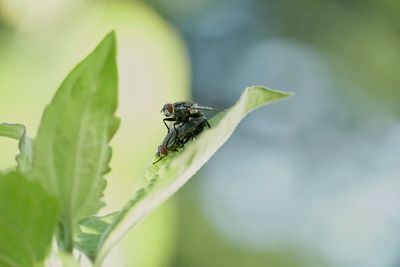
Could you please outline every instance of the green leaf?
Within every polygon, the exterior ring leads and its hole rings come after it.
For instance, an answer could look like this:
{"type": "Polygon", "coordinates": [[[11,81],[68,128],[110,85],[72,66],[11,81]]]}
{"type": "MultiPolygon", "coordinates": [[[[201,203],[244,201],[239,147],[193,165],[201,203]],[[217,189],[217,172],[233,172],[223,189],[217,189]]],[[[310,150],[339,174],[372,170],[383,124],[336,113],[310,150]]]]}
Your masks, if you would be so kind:
{"type": "Polygon", "coordinates": [[[57,199],[46,192],[43,189],[37,182],[30,181],[17,172],[12,172],[5,175],[0,175],[0,266],[15,267],[30,267],[43,262],[49,251],[54,230],[57,221],[58,211],[57,199]]]}
{"type": "Polygon", "coordinates": [[[118,212],[115,212],[108,215],[100,217],[96,216],[92,216],[83,221],[77,228],[75,232],[76,232],[75,238],[76,246],[80,251],[84,252],[86,256],[93,261],[94,261],[97,251],[97,247],[100,242],[100,239],[102,235],[113,222],[116,216],[118,216],[118,212]]]}
{"type": "Polygon", "coordinates": [[[248,113],[264,105],[290,96],[290,94],[261,87],[249,87],[244,92],[239,101],[230,109],[217,115],[209,121],[213,128],[203,132],[197,139],[186,145],[184,149],[176,153],[171,153],[164,159],[155,164],[151,164],[146,171],[145,178],[148,182],[146,186],[139,190],[132,199],[121,211],[112,215],[112,222],[110,222],[110,217],[91,219],[91,222],[97,224],[90,229],[85,228],[87,221],[81,225],[81,232],[77,237],[80,241],[79,248],[92,259],[96,259],[96,264],[99,266],[109,251],[127,232],[131,228],[169,198],[193,176],[198,170],[218,149],[231,135],[238,124],[248,113]],[[94,227],[97,231],[92,231],[94,227]]]}
{"type": "Polygon", "coordinates": [[[33,140],[27,136],[25,125],[17,124],[2,123],[0,126],[0,136],[10,137],[19,141],[19,146],[20,154],[16,156],[16,158],[18,165],[18,170],[22,172],[22,173],[26,173],[31,170],[32,166],[33,150],[33,140]]]}
{"type": "Polygon", "coordinates": [[[59,244],[65,251],[72,251],[73,245],[73,227],[81,220],[96,213],[104,205],[101,199],[106,182],[103,177],[109,170],[108,166],[111,156],[111,148],[107,145],[119,127],[119,119],[114,115],[117,105],[117,96],[118,78],[116,62],[116,49],[115,34],[111,31],[89,56],[73,69],[64,81],[49,105],[45,109],[34,146],[35,157],[33,164],[33,177],[41,182],[44,188],[58,197],[60,202],[60,225],[58,235],[59,244]]]}

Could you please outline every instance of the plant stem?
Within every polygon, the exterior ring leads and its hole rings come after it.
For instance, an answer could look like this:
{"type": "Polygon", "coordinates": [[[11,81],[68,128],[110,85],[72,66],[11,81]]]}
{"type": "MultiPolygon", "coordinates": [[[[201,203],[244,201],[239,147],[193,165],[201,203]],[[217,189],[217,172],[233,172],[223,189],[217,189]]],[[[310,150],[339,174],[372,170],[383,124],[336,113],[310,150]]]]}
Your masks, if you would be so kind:
{"type": "Polygon", "coordinates": [[[63,251],[67,252],[68,254],[72,254],[73,248],[73,237],[71,225],[66,225],[62,223],[60,223],[58,228],[57,235],[57,243],[60,250],[63,251]]]}

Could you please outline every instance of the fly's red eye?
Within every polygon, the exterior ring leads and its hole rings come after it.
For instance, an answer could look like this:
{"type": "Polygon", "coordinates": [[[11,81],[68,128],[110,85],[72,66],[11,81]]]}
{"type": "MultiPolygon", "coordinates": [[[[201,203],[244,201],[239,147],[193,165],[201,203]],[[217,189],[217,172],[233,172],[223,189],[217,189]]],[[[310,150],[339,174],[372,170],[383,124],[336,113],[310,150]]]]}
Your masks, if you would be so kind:
{"type": "Polygon", "coordinates": [[[167,104],[167,109],[170,114],[173,114],[174,110],[174,108],[172,104],[167,104]]]}
{"type": "Polygon", "coordinates": [[[163,156],[167,156],[168,154],[168,150],[166,146],[164,145],[160,145],[158,149],[158,151],[159,155],[163,156]]]}
{"type": "Polygon", "coordinates": [[[168,103],[164,105],[162,111],[166,117],[168,117],[172,116],[174,111],[174,107],[173,104],[168,103]]]}

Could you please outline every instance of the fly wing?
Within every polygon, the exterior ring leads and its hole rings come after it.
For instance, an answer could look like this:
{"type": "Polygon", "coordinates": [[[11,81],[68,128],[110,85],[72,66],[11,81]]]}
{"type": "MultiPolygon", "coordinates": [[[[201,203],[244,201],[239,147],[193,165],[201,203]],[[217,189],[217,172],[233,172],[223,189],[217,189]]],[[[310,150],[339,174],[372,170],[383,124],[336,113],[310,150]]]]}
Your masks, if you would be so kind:
{"type": "Polygon", "coordinates": [[[194,102],[190,101],[179,101],[174,103],[174,107],[177,109],[194,109],[209,110],[213,110],[213,108],[209,107],[201,106],[194,102]]]}
{"type": "Polygon", "coordinates": [[[204,123],[205,119],[205,117],[201,116],[203,117],[197,117],[190,120],[184,123],[179,127],[178,132],[178,138],[182,140],[182,139],[186,139],[191,137],[195,133],[196,133],[198,128],[204,123]]]}
{"type": "Polygon", "coordinates": [[[175,112],[178,113],[178,111],[188,111],[190,115],[191,114],[202,114],[201,110],[213,110],[213,108],[209,107],[200,106],[196,103],[191,101],[181,101],[179,102],[175,102],[174,104],[175,112]]]}
{"type": "Polygon", "coordinates": [[[195,103],[190,109],[188,109],[190,114],[198,114],[202,115],[204,114],[200,111],[202,110],[213,110],[213,108],[200,106],[199,105],[195,103]]]}
{"type": "Polygon", "coordinates": [[[185,108],[190,108],[194,105],[198,105],[197,104],[191,101],[178,101],[180,102],[176,102],[175,101],[174,106],[176,109],[185,108]]]}
{"type": "Polygon", "coordinates": [[[177,138],[177,133],[173,127],[170,131],[165,137],[162,143],[164,145],[169,149],[174,143],[177,138]]]}
{"type": "Polygon", "coordinates": [[[207,110],[212,110],[214,109],[210,107],[200,106],[196,103],[194,103],[191,107],[191,109],[207,110]]]}

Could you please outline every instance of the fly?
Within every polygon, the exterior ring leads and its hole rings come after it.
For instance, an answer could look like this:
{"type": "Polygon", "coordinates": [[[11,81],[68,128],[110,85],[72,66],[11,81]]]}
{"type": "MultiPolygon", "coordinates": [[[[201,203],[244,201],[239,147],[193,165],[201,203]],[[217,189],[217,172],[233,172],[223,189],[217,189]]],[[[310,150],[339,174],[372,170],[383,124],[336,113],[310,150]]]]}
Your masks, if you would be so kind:
{"type": "Polygon", "coordinates": [[[200,117],[194,118],[186,122],[180,124],[166,135],[162,143],[158,148],[156,156],[161,157],[152,164],[154,164],[160,160],[164,157],[167,156],[169,151],[177,151],[181,148],[183,148],[186,143],[194,138],[201,133],[206,126],[210,127],[208,122],[204,116],[200,117]]]}
{"type": "Polygon", "coordinates": [[[163,112],[165,117],[163,121],[168,130],[168,134],[171,131],[166,122],[167,121],[174,121],[173,126],[176,131],[176,125],[186,122],[193,118],[203,117],[208,127],[210,127],[209,123],[208,123],[202,110],[213,110],[213,108],[200,106],[196,103],[189,101],[179,101],[181,102],[169,103],[165,104],[160,112],[163,112]]]}

